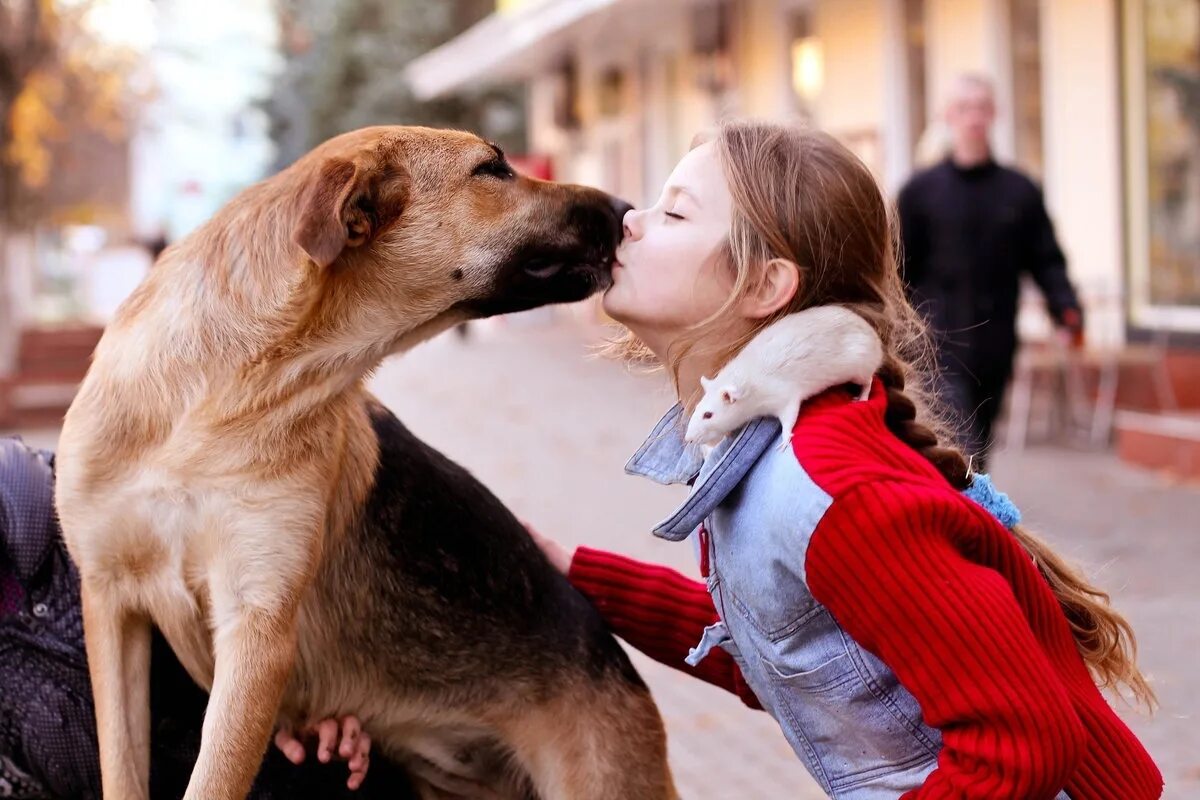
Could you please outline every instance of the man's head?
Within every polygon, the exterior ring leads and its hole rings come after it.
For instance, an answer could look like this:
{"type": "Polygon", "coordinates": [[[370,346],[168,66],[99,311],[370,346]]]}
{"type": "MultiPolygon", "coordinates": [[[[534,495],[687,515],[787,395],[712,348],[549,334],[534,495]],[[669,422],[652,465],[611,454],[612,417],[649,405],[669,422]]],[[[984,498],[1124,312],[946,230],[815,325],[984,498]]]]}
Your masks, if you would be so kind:
{"type": "Polygon", "coordinates": [[[956,79],[951,89],[945,112],[945,120],[950,132],[952,146],[955,152],[980,152],[989,150],[989,134],[996,115],[994,89],[990,79],[978,74],[963,74],[956,79]]]}

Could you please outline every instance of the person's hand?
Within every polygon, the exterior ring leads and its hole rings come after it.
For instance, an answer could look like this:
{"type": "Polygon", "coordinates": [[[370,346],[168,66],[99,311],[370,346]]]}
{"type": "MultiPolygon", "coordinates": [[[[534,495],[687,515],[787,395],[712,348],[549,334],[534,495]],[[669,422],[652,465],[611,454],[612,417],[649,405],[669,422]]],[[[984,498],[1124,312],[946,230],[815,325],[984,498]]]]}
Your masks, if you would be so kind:
{"type": "Polygon", "coordinates": [[[543,552],[554,567],[564,575],[568,574],[573,557],[575,552],[555,540],[541,534],[528,523],[522,521],[531,537],[543,552]]]}
{"type": "Polygon", "coordinates": [[[296,731],[281,727],[274,739],[274,744],[288,760],[297,765],[303,763],[307,754],[307,745],[316,740],[318,762],[328,763],[335,757],[348,762],[350,773],[347,783],[348,789],[357,790],[362,784],[368,771],[371,740],[355,716],[349,715],[339,719],[326,719],[296,731]]]}
{"type": "Polygon", "coordinates": [[[1084,344],[1084,330],[1081,313],[1075,309],[1069,309],[1063,312],[1062,319],[1062,325],[1066,336],[1067,342],[1072,349],[1081,350],[1084,344]]]}

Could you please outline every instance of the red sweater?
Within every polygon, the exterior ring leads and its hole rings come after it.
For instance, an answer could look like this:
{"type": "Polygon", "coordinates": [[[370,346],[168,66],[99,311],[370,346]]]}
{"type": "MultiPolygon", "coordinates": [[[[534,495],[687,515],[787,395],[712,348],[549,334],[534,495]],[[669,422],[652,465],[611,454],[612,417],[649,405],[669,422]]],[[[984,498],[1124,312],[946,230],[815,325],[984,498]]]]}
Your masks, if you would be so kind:
{"type": "MultiPolygon", "coordinates": [[[[1147,752],[1105,701],[1089,674],[1055,596],[1017,540],[985,511],[953,490],[926,460],[895,437],[885,426],[886,394],[877,387],[869,403],[851,403],[843,392],[831,392],[807,404],[792,434],[793,452],[813,480],[834,499],[812,536],[805,565],[810,591],[859,644],[885,661],[920,704],[926,723],[941,730],[944,744],[935,769],[920,788],[906,794],[904,800],[944,798],[1051,798],[1065,786],[1073,800],[1150,800],[1161,796],[1163,779],[1147,752]]],[[[654,659],[737,693],[749,706],[760,707],[731,657],[717,647],[695,668],[685,665],[684,657],[718,615],[704,586],[669,569],[582,547],[571,562],[570,579],[595,604],[617,634],[654,659]]]]}

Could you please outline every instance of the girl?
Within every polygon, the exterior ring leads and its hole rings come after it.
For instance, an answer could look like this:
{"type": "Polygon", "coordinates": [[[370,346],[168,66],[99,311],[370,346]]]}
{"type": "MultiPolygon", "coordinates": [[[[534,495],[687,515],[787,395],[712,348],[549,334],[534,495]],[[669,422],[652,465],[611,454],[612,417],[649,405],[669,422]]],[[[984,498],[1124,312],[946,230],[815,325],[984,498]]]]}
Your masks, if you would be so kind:
{"type": "Polygon", "coordinates": [[[630,213],[604,309],[630,331],[623,352],[652,357],[668,369],[680,398],[626,468],[659,482],[692,485],[691,497],[654,532],[675,541],[697,534],[702,585],[669,570],[583,547],[572,553],[539,536],[543,549],[603,613],[616,633],[652,657],[728,689],[774,716],[793,748],[828,794],[843,800],[914,798],[1053,798],[1142,800],[1161,796],[1162,776],[1145,750],[1107,704],[1097,688],[1125,686],[1148,705],[1154,697],[1135,664],[1133,632],[1100,591],[1018,524],[1016,510],[947,443],[916,386],[922,327],[905,298],[897,267],[896,236],[884,199],[867,168],[834,139],[820,133],[766,123],[731,122],[681,160],[655,207],[630,213]],[[757,332],[784,315],[822,304],[843,304],[873,324],[886,355],[866,403],[836,388],[805,404],[786,450],[779,450],[777,421],[757,419],[705,455],[683,445],[682,433],[702,375],[713,375],[757,332]]]}

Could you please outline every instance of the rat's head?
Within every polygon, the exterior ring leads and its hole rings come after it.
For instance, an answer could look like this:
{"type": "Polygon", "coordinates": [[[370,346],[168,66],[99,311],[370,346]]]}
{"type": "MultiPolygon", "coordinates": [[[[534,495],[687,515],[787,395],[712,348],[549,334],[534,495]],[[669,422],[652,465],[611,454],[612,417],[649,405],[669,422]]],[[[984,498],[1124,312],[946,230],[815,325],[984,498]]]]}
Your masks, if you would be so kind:
{"type": "Polygon", "coordinates": [[[700,381],[704,392],[691,417],[685,436],[686,441],[708,445],[715,445],[725,436],[745,421],[742,417],[743,407],[743,391],[736,383],[701,377],[700,381]]]}

